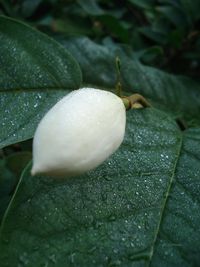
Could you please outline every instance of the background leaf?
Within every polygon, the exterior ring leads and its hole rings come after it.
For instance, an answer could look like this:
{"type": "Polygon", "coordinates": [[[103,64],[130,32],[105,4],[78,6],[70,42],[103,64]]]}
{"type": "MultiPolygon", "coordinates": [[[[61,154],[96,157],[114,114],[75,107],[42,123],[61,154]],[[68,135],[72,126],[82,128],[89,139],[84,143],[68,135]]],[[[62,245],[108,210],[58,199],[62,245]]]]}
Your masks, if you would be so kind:
{"type": "Polygon", "coordinates": [[[181,117],[189,122],[196,120],[196,123],[200,124],[200,83],[186,77],[176,76],[161,71],[155,68],[143,65],[136,60],[134,60],[134,55],[131,49],[125,49],[121,46],[113,44],[109,46],[105,46],[97,44],[88,39],[89,38],[74,38],[63,40],[65,39],[60,40],[63,45],[74,55],[82,68],[83,76],[83,83],[107,88],[112,90],[115,88],[116,80],[115,60],[118,55],[121,61],[121,69],[122,83],[124,91],[128,93],[140,93],[154,102],[154,105],[170,113],[175,117],[181,117]]]}
{"type": "Polygon", "coordinates": [[[15,189],[20,177],[23,170],[27,164],[31,159],[32,155],[30,152],[28,152],[22,151],[24,152],[19,152],[3,158],[4,159],[0,159],[0,223],[7,207],[11,199],[13,193],[15,189]]]}
{"type": "Polygon", "coordinates": [[[0,247],[1,253],[0,257],[2,266],[16,266],[20,264],[30,266],[95,266],[169,266],[197,266],[199,259],[199,249],[200,235],[198,226],[200,213],[199,204],[200,170],[199,157],[200,129],[194,128],[182,133],[178,128],[175,122],[164,114],[153,109],[148,109],[128,112],[126,137],[122,146],[110,159],[97,169],[85,175],[63,181],[40,177],[30,177],[30,165],[26,170],[23,175],[19,186],[4,219],[1,230],[0,247]]]}
{"type": "MultiPolygon", "coordinates": [[[[154,105],[170,113],[173,117],[185,120],[190,124],[199,124],[200,120],[200,88],[199,83],[184,77],[179,77],[165,73],[157,69],[140,64],[137,60],[134,60],[134,55],[131,50],[113,44],[105,46],[96,44],[87,38],[69,38],[60,42],[72,53],[79,63],[82,69],[83,75],[83,84],[78,86],[90,85],[101,88],[105,88],[109,90],[114,90],[116,82],[115,60],[116,56],[120,57],[122,67],[121,70],[123,90],[125,94],[134,93],[140,93],[151,100],[154,105]]],[[[69,91],[65,89],[58,87],[56,91],[52,89],[50,90],[44,85],[40,85],[41,88],[36,91],[13,91],[13,93],[1,92],[1,108],[0,119],[2,127],[0,143],[1,147],[24,140],[32,137],[38,123],[47,110],[69,91]]]]}
{"type": "Polygon", "coordinates": [[[77,63],[71,55],[59,44],[45,35],[17,21],[4,17],[0,17],[0,41],[1,45],[0,56],[0,120],[1,124],[0,141],[0,147],[21,141],[32,137],[36,126],[41,118],[48,109],[64,95],[70,90],[79,88],[81,81],[81,72],[77,63]]]}
{"type": "Polygon", "coordinates": [[[77,1],[84,10],[88,13],[92,15],[103,15],[105,13],[98,5],[97,1],[91,0],[86,1],[82,0],[77,0],[77,1]]]}

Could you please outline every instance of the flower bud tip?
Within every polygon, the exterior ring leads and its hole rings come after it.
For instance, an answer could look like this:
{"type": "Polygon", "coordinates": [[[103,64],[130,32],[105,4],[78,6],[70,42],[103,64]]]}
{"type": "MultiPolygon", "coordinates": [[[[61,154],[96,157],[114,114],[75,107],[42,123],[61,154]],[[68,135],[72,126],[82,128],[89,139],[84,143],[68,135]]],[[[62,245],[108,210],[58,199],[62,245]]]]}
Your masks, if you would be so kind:
{"type": "Polygon", "coordinates": [[[31,170],[31,175],[34,176],[38,173],[38,170],[33,166],[31,170]]]}

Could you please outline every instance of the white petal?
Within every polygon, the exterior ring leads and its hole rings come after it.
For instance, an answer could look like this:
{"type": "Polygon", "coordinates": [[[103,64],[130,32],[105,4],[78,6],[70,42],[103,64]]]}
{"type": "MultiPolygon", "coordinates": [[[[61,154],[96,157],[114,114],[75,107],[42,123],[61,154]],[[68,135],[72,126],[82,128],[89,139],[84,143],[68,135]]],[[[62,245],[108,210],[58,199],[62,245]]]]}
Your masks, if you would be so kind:
{"type": "Polygon", "coordinates": [[[32,175],[43,173],[56,176],[71,176],[78,175],[87,171],[93,169],[99,165],[118,149],[124,138],[126,118],[126,113],[124,105],[121,99],[113,93],[97,89],[89,88],[82,88],[71,93],[59,101],[56,105],[52,107],[40,122],[36,131],[33,142],[33,164],[32,175]]]}

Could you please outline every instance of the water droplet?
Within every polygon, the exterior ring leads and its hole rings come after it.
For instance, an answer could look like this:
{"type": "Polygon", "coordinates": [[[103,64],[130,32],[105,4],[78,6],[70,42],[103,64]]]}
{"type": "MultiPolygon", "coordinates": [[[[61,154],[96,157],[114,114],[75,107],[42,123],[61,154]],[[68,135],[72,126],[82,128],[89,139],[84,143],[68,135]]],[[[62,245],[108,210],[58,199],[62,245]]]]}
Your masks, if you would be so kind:
{"type": "Polygon", "coordinates": [[[105,193],[101,194],[101,197],[102,201],[106,201],[107,199],[107,195],[108,194],[105,193]]]}
{"type": "Polygon", "coordinates": [[[113,249],[113,253],[117,254],[118,253],[118,249],[113,249]]]}
{"type": "Polygon", "coordinates": [[[53,261],[51,262],[55,264],[56,262],[56,258],[55,254],[53,254],[48,257],[50,261],[53,261]]]}
{"type": "Polygon", "coordinates": [[[131,205],[130,204],[126,204],[128,205],[126,206],[129,211],[131,209],[131,205]]]}
{"type": "Polygon", "coordinates": [[[121,185],[119,185],[118,188],[119,191],[121,191],[125,188],[121,185]]]}
{"type": "Polygon", "coordinates": [[[116,219],[117,218],[113,215],[109,216],[108,220],[111,221],[115,221],[116,219]]]}
{"type": "Polygon", "coordinates": [[[46,262],[41,264],[40,266],[43,267],[48,267],[49,266],[49,262],[48,261],[46,262]]]}
{"type": "Polygon", "coordinates": [[[88,253],[93,253],[97,248],[98,247],[95,246],[91,247],[88,251],[88,253]]]}
{"type": "Polygon", "coordinates": [[[92,224],[94,220],[94,217],[91,215],[86,215],[85,217],[87,221],[87,223],[92,224]]]}
{"type": "Polygon", "coordinates": [[[109,261],[109,265],[107,266],[120,266],[121,265],[121,261],[119,260],[114,260],[110,259],[109,261]]]}
{"type": "Polygon", "coordinates": [[[98,229],[99,228],[103,225],[103,223],[98,221],[97,220],[94,224],[94,228],[98,229]]]}
{"type": "Polygon", "coordinates": [[[24,252],[23,254],[19,256],[19,260],[21,264],[27,265],[29,262],[28,258],[27,257],[27,253],[24,252]]]}
{"type": "Polygon", "coordinates": [[[111,181],[112,179],[113,178],[107,176],[103,178],[107,181],[111,181]]]}
{"type": "Polygon", "coordinates": [[[70,262],[73,263],[74,263],[75,259],[75,257],[76,253],[71,253],[69,257],[70,262]]]}

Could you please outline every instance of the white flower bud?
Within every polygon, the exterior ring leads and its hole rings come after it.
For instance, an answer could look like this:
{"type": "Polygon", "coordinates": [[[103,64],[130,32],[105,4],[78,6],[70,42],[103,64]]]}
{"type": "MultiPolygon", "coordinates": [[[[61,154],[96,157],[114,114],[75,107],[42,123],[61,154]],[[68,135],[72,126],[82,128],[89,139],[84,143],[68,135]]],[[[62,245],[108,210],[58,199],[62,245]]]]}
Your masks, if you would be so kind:
{"type": "Polygon", "coordinates": [[[39,174],[46,174],[56,176],[72,176],[81,174],[98,166],[117,150],[124,138],[126,118],[126,111],[123,103],[121,99],[111,92],[90,88],[83,88],[72,92],[59,101],[56,105],[52,107],[40,122],[36,131],[33,142],[33,167],[31,173],[32,175],[39,174]]]}

